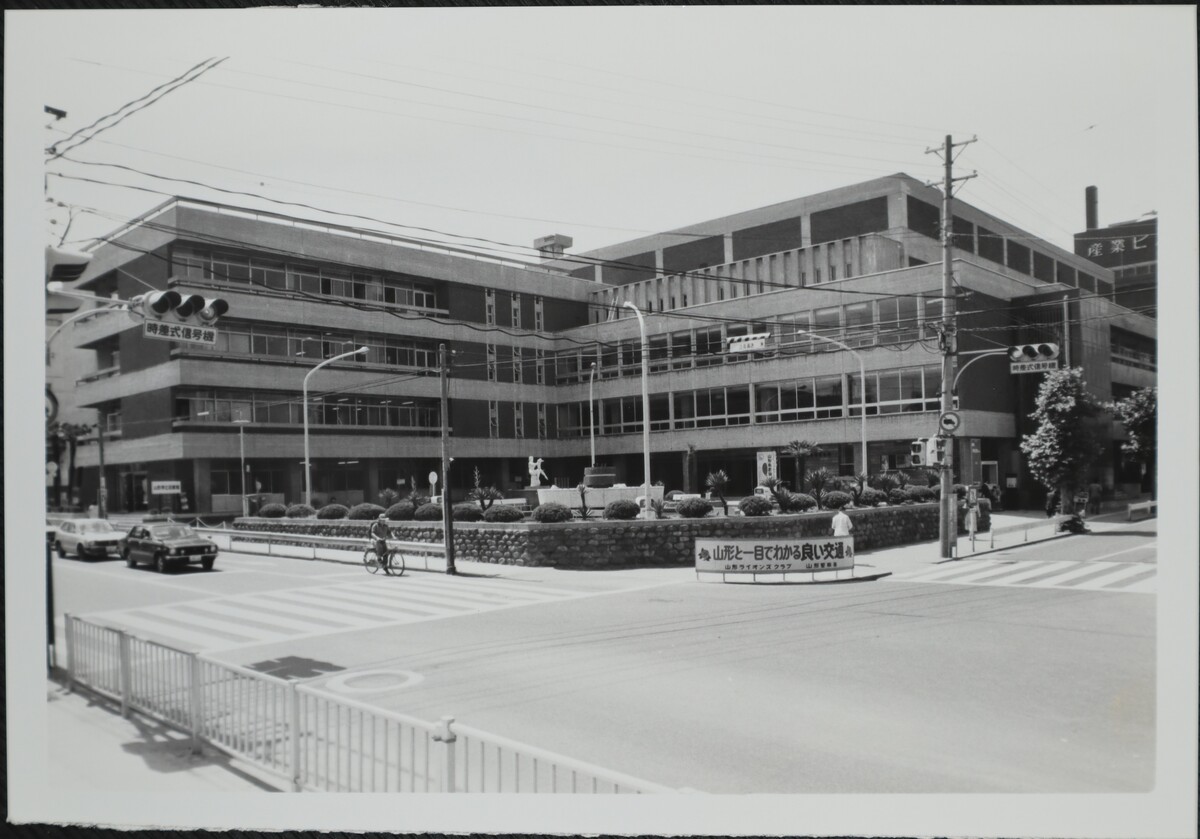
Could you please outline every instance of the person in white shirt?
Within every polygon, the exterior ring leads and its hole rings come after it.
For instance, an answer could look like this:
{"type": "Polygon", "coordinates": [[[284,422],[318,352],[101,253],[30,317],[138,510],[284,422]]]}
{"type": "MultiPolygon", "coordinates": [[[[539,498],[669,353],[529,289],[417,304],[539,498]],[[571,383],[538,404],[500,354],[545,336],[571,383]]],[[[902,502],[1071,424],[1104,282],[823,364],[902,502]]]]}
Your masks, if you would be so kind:
{"type": "Polygon", "coordinates": [[[850,517],[846,514],[844,510],[839,510],[832,520],[833,534],[835,537],[844,536],[850,536],[853,526],[850,517]]]}

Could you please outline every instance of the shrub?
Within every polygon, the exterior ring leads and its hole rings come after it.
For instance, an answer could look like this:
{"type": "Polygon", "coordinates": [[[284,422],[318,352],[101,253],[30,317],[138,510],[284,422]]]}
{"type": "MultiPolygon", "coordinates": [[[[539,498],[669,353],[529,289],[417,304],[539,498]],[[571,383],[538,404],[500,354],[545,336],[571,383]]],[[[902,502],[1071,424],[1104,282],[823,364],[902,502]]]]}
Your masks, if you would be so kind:
{"type": "MultiPolygon", "coordinates": [[[[315,515],[315,509],[307,504],[294,504],[286,508],[286,517],[296,519],[303,518],[307,518],[315,515]]],[[[267,505],[262,509],[265,510],[269,507],[279,505],[267,505]]],[[[263,515],[262,510],[259,515],[263,515]]]]}
{"type": "Polygon", "coordinates": [[[338,504],[330,504],[321,508],[317,513],[317,518],[322,520],[341,519],[345,519],[349,511],[344,505],[338,504]]]}
{"type": "Polygon", "coordinates": [[[688,518],[702,518],[707,516],[713,509],[712,504],[702,498],[689,498],[678,503],[676,510],[681,517],[688,518]]]}
{"type": "Polygon", "coordinates": [[[611,502],[604,507],[603,518],[613,520],[628,520],[636,518],[640,511],[640,507],[636,502],[626,499],[619,499],[611,502]]]}
{"type": "Polygon", "coordinates": [[[483,521],[488,522],[512,522],[523,521],[524,515],[520,509],[512,505],[494,505],[483,513],[483,521]]]}
{"type": "Polygon", "coordinates": [[[862,492],[858,503],[863,506],[874,506],[880,503],[886,502],[888,499],[887,493],[870,487],[865,487],[862,492]]]}
{"type": "Polygon", "coordinates": [[[903,504],[909,500],[909,496],[906,490],[898,488],[893,488],[888,491],[887,496],[889,504],[895,505],[899,505],[903,504]]]}
{"type": "Polygon", "coordinates": [[[413,519],[420,521],[441,521],[443,516],[441,505],[430,503],[425,503],[415,509],[413,519]]]}
{"type": "Polygon", "coordinates": [[[390,488],[384,488],[378,493],[379,502],[382,507],[387,508],[393,505],[399,500],[399,496],[398,492],[390,488]]]}
{"type": "Polygon", "coordinates": [[[554,523],[570,521],[572,517],[571,509],[559,503],[552,502],[548,502],[537,507],[532,511],[532,519],[537,522],[544,523],[554,523]]]}
{"type": "Polygon", "coordinates": [[[412,503],[406,500],[397,502],[388,508],[385,513],[387,519],[393,521],[403,521],[412,520],[414,516],[415,508],[412,503]]]}
{"type": "Polygon", "coordinates": [[[269,503],[261,507],[258,512],[258,517],[273,518],[281,518],[289,511],[282,504],[276,503],[269,503]]]}
{"type": "Polygon", "coordinates": [[[757,517],[766,516],[771,513],[773,506],[767,499],[757,496],[748,496],[739,502],[739,509],[743,516],[757,517]]]}
{"type": "Polygon", "coordinates": [[[788,511],[795,512],[803,512],[813,508],[817,505],[816,499],[806,493],[791,493],[788,498],[788,511]]]}
{"type": "Polygon", "coordinates": [[[841,509],[851,502],[852,497],[849,493],[835,490],[827,493],[823,499],[825,507],[829,509],[841,509]]]}
{"type": "Polygon", "coordinates": [[[360,503],[351,508],[346,517],[350,520],[356,520],[356,521],[376,519],[380,514],[385,513],[385,508],[372,503],[360,503]]]}
{"type": "Polygon", "coordinates": [[[452,518],[457,521],[465,521],[472,522],[481,520],[483,516],[483,512],[477,504],[469,503],[456,504],[452,509],[452,518]]]}
{"type": "Polygon", "coordinates": [[[907,494],[912,501],[920,503],[924,503],[932,501],[937,498],[937,494],[930,487],[917,485],[919,486],[912,486],[907,489],[907,494]]]}

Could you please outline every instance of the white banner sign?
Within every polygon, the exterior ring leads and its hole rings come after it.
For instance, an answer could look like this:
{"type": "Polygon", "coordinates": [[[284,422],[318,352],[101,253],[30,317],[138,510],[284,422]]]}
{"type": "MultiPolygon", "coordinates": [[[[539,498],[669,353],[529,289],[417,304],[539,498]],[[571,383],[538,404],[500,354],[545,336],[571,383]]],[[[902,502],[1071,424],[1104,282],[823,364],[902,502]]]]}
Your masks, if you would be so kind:
{"type": "Polygon", "coordinates": [[[696,572],[727,573],[767,573],[812,572],[850,569],[854,567],[853,536],[810,539],[744,540],[725,540],[697,539],[695,545],[696,572]]]}
{"type": "Polygon", "coordinates": [[[174,340],[215,346],[217,333],[215,328],[146,320],[143,326],[143,336],[167,340],[174,340]]]}
{"type": "Polygon", "coordinates": [[[1046,360],[1044,361],[1014,362],[1010,362],[1010,373],[1017,374],[1050,371],[1060,368],[1057,360],[1046,360]]]}
{"type": "Polygon", "coordinates": [[[181,494],[181,481],[151,481],[151,494],[157,495],[174,494],[181,494]]]}
{"type": "Polygon", "coordinates": [[[728,352],[733,353],[757,351],[765,349],[771,333],[756,333],[740,336],[733,336],[728,339],[728,352]]]}
{"type": "Polygon", "coordinates": [[[758,484],[761,484],[764,478],[778,478],[778,464],[777,453],[774,451],[757,451],[758,484]]]}

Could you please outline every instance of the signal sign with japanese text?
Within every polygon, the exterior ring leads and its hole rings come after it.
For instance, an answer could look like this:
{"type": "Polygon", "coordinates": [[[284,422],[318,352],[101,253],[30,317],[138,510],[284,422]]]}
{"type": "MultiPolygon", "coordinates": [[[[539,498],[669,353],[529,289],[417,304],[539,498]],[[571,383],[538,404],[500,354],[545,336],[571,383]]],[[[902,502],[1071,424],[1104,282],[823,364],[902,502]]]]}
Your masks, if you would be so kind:
{"type": "Polygon", "coordinates": [[[172,340],[209,345],[216,345],[217,330],[211,327],[204,327],[173,323],[146,320],[143,325],[143,335],[147,337],[166,340],[172,340]]]}

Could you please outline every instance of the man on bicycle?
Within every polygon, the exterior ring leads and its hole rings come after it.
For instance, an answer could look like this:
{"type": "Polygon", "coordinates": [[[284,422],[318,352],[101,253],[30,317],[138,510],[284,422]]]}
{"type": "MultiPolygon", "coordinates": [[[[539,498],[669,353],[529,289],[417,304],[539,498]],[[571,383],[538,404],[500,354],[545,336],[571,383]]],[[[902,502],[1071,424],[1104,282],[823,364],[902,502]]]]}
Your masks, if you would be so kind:
{"type": "Polygon", "coordinates": [[[374,540],[374,546],[376,554],[380,562],[386,563],[388,554],[388,549],[387,540],[391,534],[386,522],[386,513],[381,513],[371,527],[368,535],[374,540]]]}

